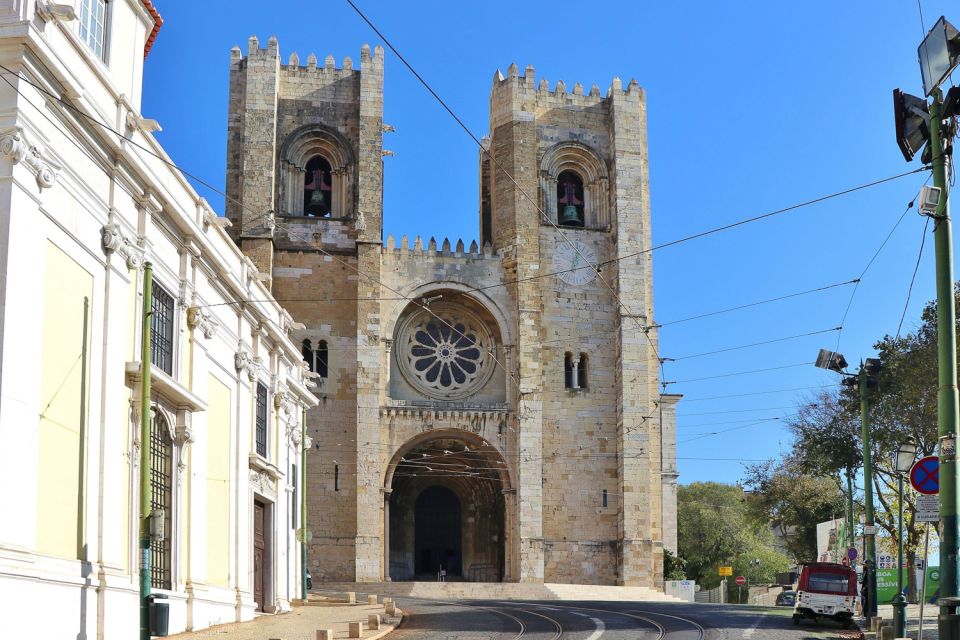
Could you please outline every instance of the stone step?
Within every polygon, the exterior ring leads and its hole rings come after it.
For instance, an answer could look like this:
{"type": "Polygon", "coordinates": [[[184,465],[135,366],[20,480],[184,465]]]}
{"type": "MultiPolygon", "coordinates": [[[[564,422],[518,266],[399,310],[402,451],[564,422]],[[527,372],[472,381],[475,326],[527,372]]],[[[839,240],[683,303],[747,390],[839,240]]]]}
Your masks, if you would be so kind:
{"type": "Polygon", "coordinates": [[[436,599],[499,600],[579,600],[602,601],[665,602],[685,602],[680,599],[646,587],[549,583],[543,584],[523,583],[438,582],[386,582],[382,583],[331,583],[317,584],[315,589],[318,593],[355,591],[359,593],[372,593],[392,597],[404,596],[436,599]]]}

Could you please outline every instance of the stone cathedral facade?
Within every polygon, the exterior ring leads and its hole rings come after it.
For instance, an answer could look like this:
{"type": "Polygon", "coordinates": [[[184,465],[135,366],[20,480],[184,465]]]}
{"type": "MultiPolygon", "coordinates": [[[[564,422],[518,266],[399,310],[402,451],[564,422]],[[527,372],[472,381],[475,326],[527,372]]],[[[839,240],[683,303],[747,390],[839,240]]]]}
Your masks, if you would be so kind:
{"type": "Polygon", "coordinates": [[[535,81],[533,67],[495,74],[490,100],[490,132],[479,155],[479,239],[470,243],[383,237],[383,49],[363,46],[359,61],[290,57],[283,63],[275,37],[262,46],[252,36],[245,55],[238,46],[231,53],[227,180],[230,233],[298,324],[296,338],[316,382],[319,405],[308,412],[308,427],[315,444],[307,463],[309,563],[315,581],[434,580],[442,569],[449,579],[660,586],[664,549],[676,550],[675,406],[680,397],[659,394],[657,333],[653,313],[645,96],[638,84],[614,79],[609,91],[535,81]]]}

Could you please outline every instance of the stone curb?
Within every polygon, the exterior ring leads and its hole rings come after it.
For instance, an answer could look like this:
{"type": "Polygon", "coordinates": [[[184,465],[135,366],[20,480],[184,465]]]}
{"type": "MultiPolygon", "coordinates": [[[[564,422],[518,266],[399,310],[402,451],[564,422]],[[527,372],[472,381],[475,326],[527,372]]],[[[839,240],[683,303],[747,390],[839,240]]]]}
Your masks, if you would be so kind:
{"type": "Polygon", "coordinates": [[[406,614],[400,611],[400,618],[396,623],[382,624],[382,629],[376,634],[369,636],[363,636],[362,640],[378,640],[382,638],[398,628],[399,628],[406,618],[406,614]]]}

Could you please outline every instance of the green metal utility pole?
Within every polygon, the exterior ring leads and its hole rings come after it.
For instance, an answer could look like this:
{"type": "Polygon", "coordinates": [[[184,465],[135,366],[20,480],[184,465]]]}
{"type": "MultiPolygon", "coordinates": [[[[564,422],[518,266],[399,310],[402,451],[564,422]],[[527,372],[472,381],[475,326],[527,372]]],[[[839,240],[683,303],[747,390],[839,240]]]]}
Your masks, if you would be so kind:
{"type": "Polygon", "coordinates": [[[847,549],[855,547],[855,521],[854,512],[853,489],[852,469],[849,466],[846,471],[847,487],[847,549]]]}
{"type": "Polygon", "coordinates": [[[299,536],[301,544],[301,574],[302,596],[303,601],[306,602],[308,597],[307,586],[307,523],[306,519],[307,513],[306,507],[307,481],[306,469],[307,453],[307,433],[306,429],[307,415],[306,409],[302,410],[301,433],[301,467],[300,471],[301,475],[300,508],[300,519],[301,535],[299,536]]]}
{"type": "Polygon", "coordinates": [[[873,476],[872,458],[870,438],[868,396],[869,388],[869,379],[867,370],[861,362],[858,379],[861,417],[861,432],[863,452],[864,476],[865,525],[864,542],[865,550],[864,557],[864,568],[867,587],[867,606],[864,611],[865,617],[869,618],[877,615],[876,559],[872,480],[873,476]]]}
{"type": "Polygon", "coordinates": [[[940,566],[941,570],[940,593],[942,602],[938,624],[940,638],[953,640],[960,637],[960,622],[955,614],[956,602],[951,605],[950,600],[958,597],[958,520],[956,452],[956,438],[958,426],[958,405],[953,258],[951,221],[949,215],[948,193],[949,187],[946,176],[944,151],[941,138],[941,119],[942,93],[938,88],[933,94],[928,110],[929,114],[930,148],[933,167],[934,186],[941,190],[941,198],[935,214],[934,233],[936,256],[937,322],[938,350],[938,390],[937,403],[938,413],[940,504],[940,566]]]}
{"type": "Polygon", "coordinates": [[[150,571],[150,553],[151,477],[152,467],[150,431],[151,423],[150,401],[151,395],[151,326],[152,304],[152,263],[146,262],[144,269],[141,360],[140,447],[140,546],[140,640],[150,640],[149,607],[149,598],[151,594],[150,571]]]}

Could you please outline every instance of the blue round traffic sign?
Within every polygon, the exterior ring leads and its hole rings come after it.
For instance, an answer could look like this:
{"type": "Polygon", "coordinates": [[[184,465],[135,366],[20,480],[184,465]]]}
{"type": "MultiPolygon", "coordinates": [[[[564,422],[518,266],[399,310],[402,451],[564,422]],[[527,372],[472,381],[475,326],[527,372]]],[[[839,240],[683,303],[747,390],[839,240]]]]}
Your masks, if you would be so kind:
{"type": "Polygon", "coordinates": [[[936,495],[939,491],[939,458],[936,456],[927,456],[917,461],[913,466],[910,472],[910,480],[913,487],[919,492],[926,495],[936,495]]]}

